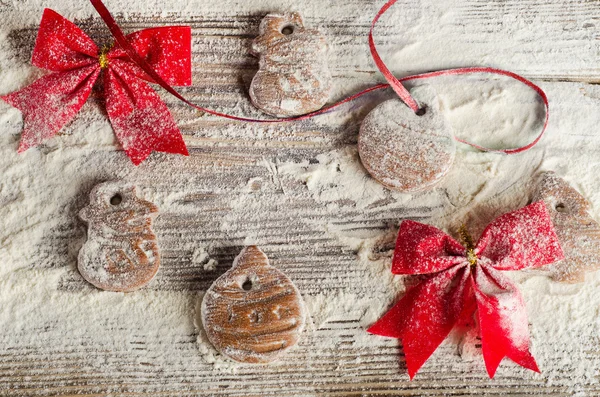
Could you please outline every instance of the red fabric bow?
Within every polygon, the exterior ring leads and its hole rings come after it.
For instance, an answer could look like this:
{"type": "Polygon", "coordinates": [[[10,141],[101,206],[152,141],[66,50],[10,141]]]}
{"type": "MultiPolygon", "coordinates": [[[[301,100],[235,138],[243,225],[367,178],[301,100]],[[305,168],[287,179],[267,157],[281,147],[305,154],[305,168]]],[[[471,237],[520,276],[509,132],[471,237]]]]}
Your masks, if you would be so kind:
{"type": "Polygon", "coordinates": [[[489,376],[493,377],[502,359],[506,356],[523,367],[539,372],[536,362],[529,350],[530,342],[526,309],[522,297],[514,284],[501,271],[539,267],[563,259],[563,253],[547,209],[542,201],[501,216],[487,226],[476,246],[464,247],[454,239],[435,227],[408,220],[401,223],[392,265],[392,273],[406,275],[426,275],[425,280],[409,290],[398,303],[367,331],[374,334],[402,339],[409,375],[411,379],[447,336],[455,325],[467,323],[476,311],[480,330],[483,356],[489,376]]]}
{"type": "MultiPolygon", "coordinates": [[[[32,65],[55,72],[41,78],[19,91],[1,98],[23,112],[24,126],[19,148],[19,153],[55,135],[63,126],[74,118],[88,98],[97,79],[104,69],[104,93],[106,101],[106,110],[118,140],[133,163],[137,165],[147,158],[152,151],[188,154],[183,138],[166,105],[145,81],[154,82],[141,68],[131,61],[123,49],[118,46],[100,51],[93,41],[77,26],[52,10],[45,8],[32,57],[32,65]]],[[[174,85],[187,86],[191,84],[191,29],[188,25],[147,29],[136,32],[126,37],[139,54],[146,60],[163,79],[174,85]]]]}

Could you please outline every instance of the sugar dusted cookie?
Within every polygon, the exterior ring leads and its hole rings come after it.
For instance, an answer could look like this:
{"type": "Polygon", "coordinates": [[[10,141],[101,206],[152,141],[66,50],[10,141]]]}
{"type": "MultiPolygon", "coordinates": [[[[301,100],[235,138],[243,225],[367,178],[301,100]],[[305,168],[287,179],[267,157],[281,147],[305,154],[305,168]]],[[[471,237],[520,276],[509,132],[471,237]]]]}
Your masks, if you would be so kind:
{"type": "Polygon", "coordinates": [[[135,186],[121,181],[110,181],[98,185],[90,192],[90,204],[80,212],[80,216],[88,225],[88,239],[79,252],[78,261],[79,272],[89,282],[100,289],[121,292],[129,292],[141,288],[150,282],[159,269],[160,260],[157,239],[151,228],[152,220],[158,212],[158,208],[153,204],[138,197],[135,186]]]}
{"type": "Polygon", "coordinates": [[[455,145],[451,130],[444,116],[440,113],[438,100],[434,91],[428,85],[412,89],[411,94],[424,108],[425,114],[417,115],[399,99],[394,99],[383,102],[368,114],[361,124],[358,142],[358,148],[361,161],[368,172],[378,181],[390,189],[406,192],[417,192],[432,187],[444,177],[452,165],[455,155],[455,145]]]}
{"type": "Polygon", "coordinates": [[[202,302],[202,321],[208,337],[217,350],[234,360],[247,363],[267,363],[276,359],[297,343],[305,323],[306,310],[301,295],[290,279],[277,269],[271,266],[265,254],[257,246],[249,246],[243,250],[235,260],[231,269],[217,279],[207,291],[202,302]]]}
{"type": "Polygon", "coordinates": [[[259,57],[259,69],[252,81],[250,88],[250,97],[254,105],[265,113],[278,117],[288,117],[302,115],[320,109],[328,100],[331,88],[331,77],[327,63],[327,44],[324,36],[316,30],[305,28],[302,18],[298,13],[268,14],[260,24],[259,35],[252,44],[252,52],[259,57]]]}
{"type": "Polygon", "coordinates": [[[543,268],[550,271],[553,278],[557,281],[574,283],[584,281],[585,273],[600,269],[600,226],[588,213],[590,206],[588,201],[565,181],[552,172],[546,172],[541,177],[533,198],[534,201],[543,200],[549,209],[555,228],[565,254],[565,259],[555,264],[543,268]]]}

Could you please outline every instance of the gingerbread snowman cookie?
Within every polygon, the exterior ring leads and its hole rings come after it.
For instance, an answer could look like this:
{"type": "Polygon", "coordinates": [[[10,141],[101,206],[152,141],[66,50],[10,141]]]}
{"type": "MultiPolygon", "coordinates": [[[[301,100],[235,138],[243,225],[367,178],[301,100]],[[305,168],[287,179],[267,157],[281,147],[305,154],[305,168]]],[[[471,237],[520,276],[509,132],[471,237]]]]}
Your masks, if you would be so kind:
{"type": "Polygon", "coordinates": [[[267,15],[260,24],[259,35],[252,43],[252,53],[259,57],[259,69],[252,81],[249,94],[253,104],[265,113],[278,117],[291,117],[306,114],[322,108],[328,100],[331,89],[331,76],[327,63],[327,44],[324,36],[316,30],[305,28],[301,15],[295,13],[271,14],[267,15]]]}
{"type": "Polygon", "coordinates": [[[135,186],[121,181],[110,181],[98,185],[90,192],[90,204],[80,212],[80,216],[88,225],[88,239],[79,252],[78,261],[79,272],[89,282],[98,288],[109,291],[128,292],[141,288],[150,282],[159,269],[160,259],[157,239],[151,228],[152,222],[159,209],[152,203],[138,197],[135,186]]]}
{"type": "Polygon", "coordinates": [[[549,271],[553,279],[557,281],[573,283],[584,281],[586,273],[600,269],[600,225],[589,215],[590,204],[581,194],[553,172],[547,172],[542,174],[533,197],[533,201],[543,200],[550,213],[558,236],[566,258],[558,263],[542,268],[549,271]]]}
{"type": "Polygon", "coordinates": [[[216,349],[233,360],[246,363],[268,363],[278,358],[297,343],[305,324],[306,310],[301,295],[290,279],[277,269],[269,265],[268,257],[256,246],[249,246],[243,250],[235,260],[231,269],[215,281],[204,296],[201,309],[203,326],[210,341],[216,349]]]}

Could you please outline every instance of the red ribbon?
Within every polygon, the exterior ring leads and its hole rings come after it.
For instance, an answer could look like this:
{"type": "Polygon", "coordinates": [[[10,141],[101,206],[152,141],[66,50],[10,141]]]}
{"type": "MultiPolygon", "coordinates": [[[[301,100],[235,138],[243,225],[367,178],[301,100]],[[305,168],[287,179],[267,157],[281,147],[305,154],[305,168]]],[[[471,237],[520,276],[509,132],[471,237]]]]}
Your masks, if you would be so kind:
{"type": "MultiPolygon", "coordinates": [[[[546,111],[543,127],[534,140],[525,146],[500,150],[491,149],[454,137],[458,141],[484,151],[512,154],[530,149],[541,139],[547,127],[549,118],[548,100],[542,89],[527,79],[514,73],[490,67],[461,68],[425,73],[398,79],[389,70],[377,52],[372,32],[378,20],[398,0],[389,0],[379,11],[373,20],[369,35],[370,50],[376,64],[388,82],[371,87],[315,112],[296,117],[279,119],[257,119],[240,117],[212,110],[192,103],[176,91],[172,85],[191,85],[190,27],[168,27],[148,29],[126,36],[101,0],[90,0],[114,37],[118,46],[107,53],[105,89],[108,114],[118,139],[128,155],[137,166],[154,150],[188,155],[180,132],[165,105],[142,79],[158,84],[175,97],[194,108],[216,116],[238,121],[262,123],[273,123],[303,120],[322,114],[373,91],[391,87],[404,102],[416,113],[420,106],[401,83],[408,81],[431,78],[439,76],[487,73],[510,77],[534,89],[542,98],[546,111]]],[[[46,8],[34,50],[33,64],[55,72],[20,91],[1,98],[21,110],[24,116],[24,129],[19,150],[21,152],[53,136],[76,115],[86,101],[101,70],[98,48],[80,29],[51,10],[46,8]]]]}
{"type": "Polygon", "coordinates": [[[529,350],[530,343],[527,316],[524,301],[516,287],[501,271],[540,267],[563,259],[563,253],[546,206],[541,202],[537,202],[514,212],[501,216],[487,226],[476,246],[466,247],[435,227],[408,220],[403,221],[400,227],[392,264],[392,273],[403,275],[425,275],[424,280],[409,290],[400,301],[367,331],[373,334],[402,339],[409,376],[412,378],[456,325],[467,324],[476,312],[480,331],[483,355],[488,374],[492,379],[502,359],[506,356],[523,367],[539,372],[536,362],[529,350]]]}
{"type": "Polygon", "coordinates": [[[137,65],[152,77],[154,81],[174,96],[188,105],[198,110],[220,117],[238,121],[262,123],[271,123],[295,121],[311,118],[329,111],[373,91],[392,87],[399,97],[415,112],[419,111],[419,106],[401,82],[419,80],[448,75],[461,75],[479,73],[487,73],[507,76],[525,84],[536,91],[542,99],[546,112],[544,124],[539,134],[527,145],[520,147],[498,150],[487,148],[456,137],[454,138],[458,141],[484,151],[509,154],[513,154],[525,151],[537,144],[542,137],[548,125],[549,113],[547,96],[541,88],[523,77],[508,71],[487,67],[458,68],[420,74],[397,79],[390,71],[380,57],[376,49],[373,37],[373,31],[378,19],[398,0],[389,0],[379,11],[373,20],[369,35],[369,45],[374,61],[388,82],[388,84],[380,84],[366,89],[336,103],[314,112],[297,117],[277,119],[257,119],[240,117],[216,111],[194,104],[179,94],[176,90],[154,73],[151,66],[142,58],[137,55],[135,48],[128,43],[122,31],[106,7],[101,0],[89,0],[93,5],[119,44],[137,65]]]}
{"type": "MultiPolygon", "coordinates": [[[[166,105],[145,81],[155,82],[150,76],[130,60],[123,48],[118,45],[109,50],[100,51],[93,41],[77,26],[52,10],[45,8],[39,30],[32,58],[33,65],[54,72],[39,79],[23,89],[1,98],[23,112],[24,126],[19,148],[19,153],[55,135],[64,125],[73,119],[87,100],[98,77],[104,72],[104,95],[106,102],[106,110],[118,140],[134,164],[139,164],[154,151],[188,154],[183,138],[166,105]]],[[[176,85],[187,86],[191,84],[191,27],[178,26],[146,29],[127,36],[127,42],[153,71],[152,75],[159,76],[161,81],[176,85]]]]}

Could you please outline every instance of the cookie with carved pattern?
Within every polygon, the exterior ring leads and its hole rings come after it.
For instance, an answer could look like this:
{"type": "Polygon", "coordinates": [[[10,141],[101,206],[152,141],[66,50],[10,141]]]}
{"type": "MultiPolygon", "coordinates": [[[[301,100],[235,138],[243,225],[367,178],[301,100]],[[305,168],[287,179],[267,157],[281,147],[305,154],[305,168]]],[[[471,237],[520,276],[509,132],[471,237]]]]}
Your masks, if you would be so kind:
{"type": "Polygon", "coordinates": [[[152,203],[138,197],[136,187],[123,181],[110,181],[98,185],[90,192],[90,204],[80,211],[80,218],[89,224],[87,240],[78,254],[78,270],[85,279],[98,288],[109,291],[124,292],[134,291],[147,285],[157,273],[160,263],[159,245],[152,229],[152,222],[159,209],[152,203]]]}
{"type": "Polygon", "coordinates": [[[259,30],[259,36],[253,41],[251,49],[253,54],[259,57],[259,69],[252,81],[249,92],[252,103],[263,112],[278,117],[291,117],[309,113],[323,107],[329,98],[332,84],[327,61],[327,43],[325,38],[319,31],[306,28],[299,13],[268,14],[262,21],[259,30]]]}
{"type": "Polygon", "coordinates": [[[210,341],[216,349],[226,356],[236,361],[248,363],[267,363],[277,359],[297,343],[305,324],[306,310],[301,295],[290,279],[280,271],[270,265],[267,257],[257,246],[249,246],[244,249],[235,260],[231,269],[217,279],[207,291],[203,299],[201,310],[203,326],[210,341]]]}

